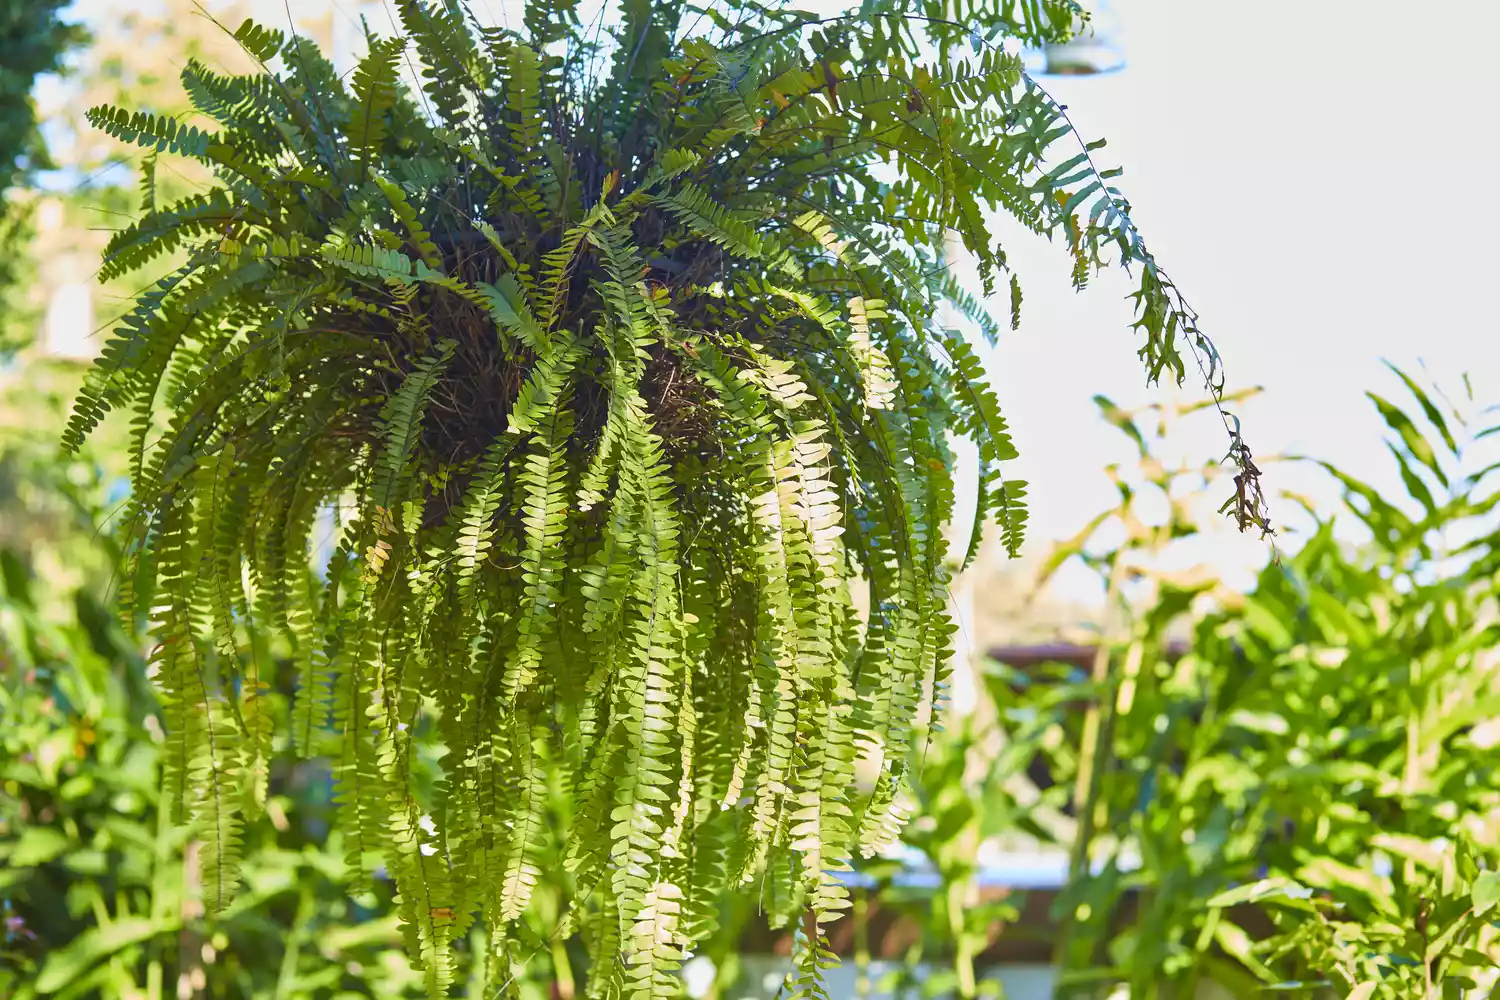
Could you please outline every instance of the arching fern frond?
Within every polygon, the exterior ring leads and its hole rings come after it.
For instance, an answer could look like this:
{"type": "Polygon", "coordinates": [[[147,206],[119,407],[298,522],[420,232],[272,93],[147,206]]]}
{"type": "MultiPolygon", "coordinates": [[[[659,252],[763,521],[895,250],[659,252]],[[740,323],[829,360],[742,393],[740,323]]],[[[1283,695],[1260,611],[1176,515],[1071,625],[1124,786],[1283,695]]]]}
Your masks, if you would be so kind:
{"type": "Polygon", "coordinates": [[[182,125],[172,118],[141,112],[132,113],[117,107],[102,106],[90,109],[86,116],[90,124],[116,138],[128,143],[142,146],[156,151],[201,158],[206,157],[209,145],[215,141],[215,137],[195,127],[182,125]]]}

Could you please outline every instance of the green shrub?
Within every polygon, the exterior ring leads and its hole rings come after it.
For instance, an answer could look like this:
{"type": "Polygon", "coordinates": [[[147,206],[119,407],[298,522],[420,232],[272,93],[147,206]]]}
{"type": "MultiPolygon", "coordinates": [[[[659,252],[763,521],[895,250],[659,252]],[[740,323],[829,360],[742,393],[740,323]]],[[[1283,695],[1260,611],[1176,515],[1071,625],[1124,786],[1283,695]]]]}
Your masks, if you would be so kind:
{"type": "Polygon", "coordinates": [[[1200,979],[1213,979],[1247,997],[1274,983],[1331,984],[1338,996],[1451,996],[1468,977],[1491,983],[1500,945],[1484,906],[1470,908],[1471,882],[1492,891],[1500,852],[1500,795],[1492,720],[1500,706],[1500,676],[1495,659],[1495,492],[1483,456],[1489,424],[1470,395],[1451,400],[1397,372],[1407,403],[1370,396],[1391,431],[1389,445],[1407,495],[1375,489],[1326,462],[1317,463],[1343,488],[1344,504],[1332,514],[1308,508],[1313,527],[1297,550],[1268,564],[1248,595],[1228,594],[1213,578],[1153,570],[1164,547],[1197,531],[1176,473],[1150,458],[1147,439],[1131,415],[1106,410],[1140,445],[1146,483],[1121,482],[1124,541],[1116,547],[1089,540],[1097,522],[1060,556],[1083,551],[1108,580],[1122,626],[1108,638],[1103,667],[1080,691],[1092,706],[1087,713],[1059,711],[1055,685],[1028,690],[1002,712],[1042,714],[1064,734],[1044,744],[1043,756],[1061,789],[1077,787],[1074,880],[1058,904],[1064,980],[1078,996],[1092,996],[1100,981],[1125,983],[1131,997],[1191,997],[1200,979]],[[1177,498],[1170,519],[1140,514],[1140,497],[1157,490],[1177,498]],[[1354,545],[1337,525],[1362,527],[1366,540],[1354,545]],[[1189,640],[1180,658],[1167,639],[1189,640]],[[1283,911],[1273,927],[1266,909],[1283,911]]]}

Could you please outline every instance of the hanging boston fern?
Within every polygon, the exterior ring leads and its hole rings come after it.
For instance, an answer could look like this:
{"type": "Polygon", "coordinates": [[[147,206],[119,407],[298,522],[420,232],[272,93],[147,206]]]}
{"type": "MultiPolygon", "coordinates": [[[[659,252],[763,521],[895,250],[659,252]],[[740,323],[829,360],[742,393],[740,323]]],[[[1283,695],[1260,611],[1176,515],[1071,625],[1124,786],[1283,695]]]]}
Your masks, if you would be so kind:
{"type": "MultiPolygon", "coordinates": [[[[901,825],[907,751],[946,685],[952,631],[945,598],[951,567],[973,559],[987,520],[1014,554],[1025,526],[1024,486],[999,471],[1016,452],[973,348],[937,321],[939,302],[954,302],[990,338],[996,326],[944,271],[943,242],[956,236],[978,261],[986,295],[1008,270],[989,227],[994,209],[1069,246],[1078,283],[1110,259],[1137,270],[1137,323],[1149,376],[1186,373],[1180,344],[1217,388],[1217,354],[1135,230],[1124,202],[1049,96],[1024,75],[1016,44],[1066,37],[1078,14],[1068,0],[1025,0],[953,11],[935,2],[825,17],[743,1],[628,0],[583,24],[572,0],[529,2],[521,28],[483,27],[459,5],[398,0],[400,36],[378,38],[346,81],[308,40],[247,23],[234,34],[265,72],[236,78],[190,62],[182,81],[211,128],[106,107],[91,121],[120,139],[210,164],[223,186],[146,213],[110,243],[105,278],[159,261],[178,265],[139,296],[87,380],[65,438],[75,448],[109,409],[129,409],[135,433],[130,596],[154,621],[172,786],[199,829],[208,903],[222,908],[235,890],[240,822],[262,802],[277,727],[257,649],[274,633],[297,670],[289,737],[300,754],[330,756],[352,864],[382,865],[397,888],[412,951],[436,995],[454,982],[456,943],[482,926],[492,954],[505,957],[536,885],[543,842],[560,842],[575,900],[554,933],[586,942],[591,995],[672,996],[683,956],[712,929],[723,892],[761,892],[774,918],[799,929],[798,991],[818,993],[824,926],[848,905],[840,870],[892,840],[901,825]],[[978,516],[951,553],[943,529],[955,508],[952,437],[979,448],[978,516]],[[437,784],[415,780],[417,733],[432,731],[444,750],[437,784]],[[315,521],[335,509],[341,532],[330,561],[316,559],[315,521]],[[570,800],[564,816],[546,807],[557,788],[570,800]]],[[[1243,473],[1234,514],[1264,526],[1253,463],[1234,433],[1231,454],[1243,473]]]]}

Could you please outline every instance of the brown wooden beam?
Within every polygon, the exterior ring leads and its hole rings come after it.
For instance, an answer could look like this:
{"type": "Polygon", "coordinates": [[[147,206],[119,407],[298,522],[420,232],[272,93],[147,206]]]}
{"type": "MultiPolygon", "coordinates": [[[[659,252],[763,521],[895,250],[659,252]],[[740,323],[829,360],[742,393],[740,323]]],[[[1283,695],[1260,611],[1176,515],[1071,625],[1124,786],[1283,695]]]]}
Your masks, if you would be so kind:
{"type": "MultiPolygon", "coordinates": [[[[993,647],[986,652],[987,657],[1017,668],[1034,667],[1049,663],[1063,663],[1082,668],[1090,667],[1098,647],[1060,643],[1033,645],[993,647]]],[[[1168,643],[1165,651],[1167,660],[1173,663],[1191,650],[1191,644],[1180,640],[1173,640],[1168,643]]]]}

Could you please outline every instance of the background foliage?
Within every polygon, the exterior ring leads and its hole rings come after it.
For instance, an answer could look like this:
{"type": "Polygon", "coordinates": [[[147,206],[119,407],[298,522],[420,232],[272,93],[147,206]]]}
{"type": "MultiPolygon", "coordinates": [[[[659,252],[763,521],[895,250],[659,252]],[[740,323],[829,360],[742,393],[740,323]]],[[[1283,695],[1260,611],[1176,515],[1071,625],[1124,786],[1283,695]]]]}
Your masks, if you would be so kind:
{"type": "MultiPolygon", "coordinates": [[[[1055,909],[1065,931],[1058,958],[1079,995],[1091,995],[1098,981],[1127,983],[1132,997],[1190,997],[1199,979],[1210,978],[1247,995],[1268,984],[1329,981],[1340,995],[1416,996],[1443,979],[1451,996],[1466,975],[1491,984],[1498,954],[1487,905],[1469,895],[1481,864],[1492,874],[1500,837],[1493,716],[1500,705],[1495,656],[1493,468],[1482,460],[1489,429],[1466,384],[1456,402],[1397,371],[1403,405],[1370,395],[1391,430],[1389,445],[1409,495],[1385,496],[1326,462],[1319,463],[1345,487],[1343,510],[1311,514],[1314,528],[1296,553],[1268,564],[1250,594],[1225,594],[1211,578],[1152,570],[1166,547],[1195,530],[1188,505],[1178,500],[1167,518],[1141,518],[1141,490],[1121,482],[1122,545],[1090,553],[1088,540],[1106,522],[1098,521],[1058,554],[1081,553],[1103,574],[1124,612],[1093,677],[1075,690],[1089,699],[1086,713],[1057,712],[1055,694],[1030,705],[1051,711],[1064,736],[1042,748],[1048,772],[1072,791],[1074,879],[1055,909]],[[1272,898],[1289,936],[1277,946],[1256,942],[1270,931],[1263,910],[1230,903],[1272,898]],[[1361,524],[1368,541],[1352,547],[1334,529],[1350,519],[1361,524]],[[1190,640],[1184,653],[1168,644],[1176,636],[1190,640]]],[[[1146,433],[1130,416],[1101,405],[1139,447],[1145,488],[1181,498],[1174,472],[1151,460],[1146,433]]]]}

